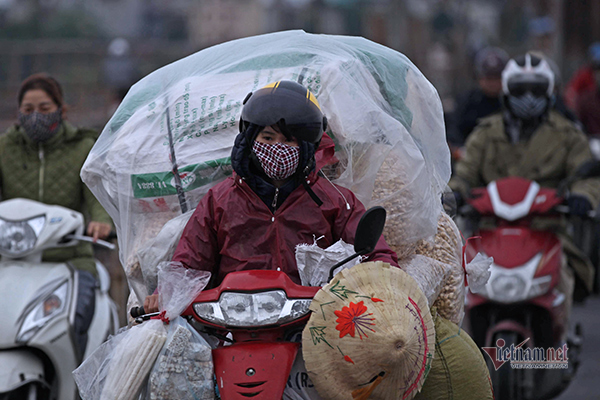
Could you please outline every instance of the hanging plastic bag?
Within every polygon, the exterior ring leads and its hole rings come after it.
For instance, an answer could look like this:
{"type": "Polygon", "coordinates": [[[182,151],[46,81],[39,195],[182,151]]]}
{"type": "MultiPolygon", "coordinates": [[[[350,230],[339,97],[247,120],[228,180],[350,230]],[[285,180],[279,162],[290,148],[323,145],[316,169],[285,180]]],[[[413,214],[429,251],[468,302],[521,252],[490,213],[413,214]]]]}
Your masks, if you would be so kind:
{"type": "MultiPolygon", "coordinates": [[[[302,286],[324,286],[328,281],[330,268],[340,261],[354,254],[354,247],[340,239],[340,240],[324,250],[317,245],[318,238],[312,245],[306,244],[301,244],[296,247],[295,256],[302,286]]],[[[350,268],[362,261],[360,256],[336,268],[334,275],[343,269],[350,268]]]]}
{"type": "Polygon", "coordinates": [[[490,268],[493,262],[493,257],[488,257],[478,252],[471,262],[466,263],[465,267],[469,289],[474,293],[480,292],[486,285],[491,274],[490,268]]]}
{"type": "MultiPolygon", "coordinates": [[[[157,277],[159,265],[172,259],[175,250],[185,227],[193,212],[193,209],[183,214],[172,219],[165,224],[154,239],[149,241],[147,245],[137,251],[137,257],[140,263],[144,278],[145,287],[148,293],[153,293],[157,286],[157,277]]],[[[145,298],[145,292],[142,298],[145,298]]]]}
{"type": "Polygon", "coordinates": [[[179,316],[193,300],[196,295],[207,285],[210,273],[186,268],[179,262],[167,262],[159,265],[158,276],[158,301],[161,318],[169,323],[166,327],[168,338],[150,374],[144,399],[214,399],[212,349],[208,344],[190,325],[187,321],[179,316]],[[182,286],[190,287],[190,291],[181,290],[182,286]]]}
{"type": "Polygon", "coordinates": [[[123,331],[112,337],[87,358],[73,373],[82,400],[133,400],[137,397],[153,365],[167,338],[166,331],[163,326],[163,322],[159,320],[152,320],[123,331]]]}
{"type": "Polygon", "coordinates": [[[157,400],[168,400],[172,399],[187,400],[213,400],[215,391],[213,378],[214,372],[211,349],[210,345],[196,332],[184,318],[178,317],[167,325],[168,337],[150,373],[144,399],[157,400]]]}
{"type": "Polygon", "coordinates": [[[134,400],[139,395],[158,356],[167,340],[168,332],[165,323],[172,319],[176,320],[180,315],[207,284],[210,278],[210,272],[187,269],[179,263],[166,262],[159,265],[158,280],[160,319],[153,319],[127,329],[112,337],[87,358],[73,373],[83,400],[134,400]]]}
{"type": "Polygon", "coordinates": [[[213,368],[211,348],[208,344],[180,315],[189,305],[200,291],[207,285],[211,273],[184,268],[181,263],[175,262],[160,263],[158,269],[158,287],[160,316],[166,323],[167,340],[150,374],[145,399],[214,399],[213,374],[213,368]],[[188,290],[182,290],[183,286],[188,290]]]}

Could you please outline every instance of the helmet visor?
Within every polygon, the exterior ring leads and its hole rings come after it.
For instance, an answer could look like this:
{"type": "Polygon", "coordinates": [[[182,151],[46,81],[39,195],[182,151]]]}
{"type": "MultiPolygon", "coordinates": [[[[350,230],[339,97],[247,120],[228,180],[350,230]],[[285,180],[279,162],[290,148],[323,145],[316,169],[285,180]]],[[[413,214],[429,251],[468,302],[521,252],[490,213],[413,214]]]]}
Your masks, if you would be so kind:
{"type": "Polygon", "coordinates": [[[526,76],[520,75],[522,76],[516,76],[510,79],[507,83],[508,92],[510,96],[520,97],[529,92],[535,97],[539,97],[548,95],[549,81],[546,77],[538,75],[532,75],[526,76]]]}

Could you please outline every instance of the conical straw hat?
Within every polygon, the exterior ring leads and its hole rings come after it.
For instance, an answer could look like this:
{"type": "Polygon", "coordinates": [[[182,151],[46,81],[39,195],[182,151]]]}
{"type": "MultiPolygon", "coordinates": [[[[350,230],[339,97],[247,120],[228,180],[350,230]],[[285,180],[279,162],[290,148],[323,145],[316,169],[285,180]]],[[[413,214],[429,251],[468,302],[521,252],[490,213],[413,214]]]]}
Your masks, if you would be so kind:
{"type": "Polygon", "coordinates": [[[435,348],[434,324],[424,295],[413,278],[400,269],[383,262],[369,262],[360,264],[339,273],[317,293],[311,305],[312,314],[303,332],[303,355],[308,373],[318,392],[323,398],[335,400],[397,399],[410,400],[420,391],[430,367],[435,348]]]}

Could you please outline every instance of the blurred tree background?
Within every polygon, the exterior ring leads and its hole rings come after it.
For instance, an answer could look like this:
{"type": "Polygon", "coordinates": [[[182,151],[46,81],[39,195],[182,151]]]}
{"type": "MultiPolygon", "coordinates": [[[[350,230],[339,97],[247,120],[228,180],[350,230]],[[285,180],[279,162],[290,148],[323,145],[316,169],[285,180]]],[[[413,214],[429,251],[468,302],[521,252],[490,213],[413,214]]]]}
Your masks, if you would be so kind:
{"type": "Polygon", "coordinates": [[[303,29],[307,32],[362,36],[397,50],[407,55],[438,89],[446,111],[454,109],[453,97],[473,84],[472,60],[476,51],[488,45],[501,46],[512,55],[532,49],[543,51],[558,64],[564,82],[585,62],[588,44],[600,40],[600,0],[201,0],[0,0],[0,129],[5,130],[16,118],[16,93],[22,79],[34,72],[46,71],[56,76],[64,86],[66,99],[70,107],[68,116],[74,123],[102,128],[129,85],[157,68],[209,46],[241,37],[288,29],[303,29]]]}

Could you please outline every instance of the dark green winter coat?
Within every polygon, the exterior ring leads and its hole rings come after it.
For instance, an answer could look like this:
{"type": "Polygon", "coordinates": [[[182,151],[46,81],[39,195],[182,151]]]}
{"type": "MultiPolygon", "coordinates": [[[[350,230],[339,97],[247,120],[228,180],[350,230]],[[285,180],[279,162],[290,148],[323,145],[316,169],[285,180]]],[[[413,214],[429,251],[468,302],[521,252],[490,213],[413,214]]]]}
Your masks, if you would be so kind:
{"type": "MultiPolygon", "coordinates": [[[[548,119],[536,130],[528,141],[512,144],[506,135],[502,114],[496,114],[482,120],[466,141],[465,157],[458,162],[449,185],[452,190],[460,191],[465,199],[470,188],[485,186],[492,181],[509,176],[517,176],[536,181],[543,187],[556,188],[562,180],[574,174],[575,170],[584,162],[593,158],[586,136],[568,120],[557,113],[551,112],[548,119]]],[[[593,178],[576,182],[571,188],[572,192],[586,197],[595,208],[599,204],[600,198],[600,180],[593,178]]]]}
{"type": "MultiPolygon", "coordinates": [[[[110,217],[80,178],[80,171],[89,152],[94,144],[97,134],[94,130],[77,128],[64,121],[59,131],[54,137],[44,144],[34,144],[17,124],[0,137],[0,184],[2,200],[17,198],[26,198],[53,205],[59,205],[81,212],[86,216],[87,222],[94,221],[112,224],[110,217]]],[[[95,273],[91,243],[80,242],[77,246],[58,249],[47,250],[43,255],[43,260],[52,262],[71,261],[76,268],[88,270],[95,273]]]]}
{"type": "MultiPolygon", "coordinates": [[[[482,120],[467,140],[466,145],[465,157],[458,162],[449,185],[452,190],[460,192],[466,199],[471,188],[486,186],[491,181],[510,176],[517,176],[536,181],[543,187],[556,188],[561,181],[573,175],[581,164],[593,158],[586,136],[571,122],[556,112],[550,112],[548,119],[538,127],[529,140],[515,144],[511,143],[506,134],[502,114],[496,114],[482,120]]],[[[556,221],[540,218],[533,221],[532,228],[537,229],[553,229],[559,234],[570,265],[576,271],[576,291],[585,286],[585,292],[590,292],[593,284],[594,269],[589,259],[573,244],[571,239],[566,233],[564,226],[556,226],[556,221]]],[[[585,196],[595,209],[600,201],[600,179],[595,178],[576,181],[570,188],[571,193],[585,196]]]]}

